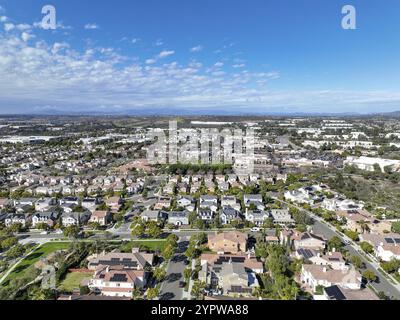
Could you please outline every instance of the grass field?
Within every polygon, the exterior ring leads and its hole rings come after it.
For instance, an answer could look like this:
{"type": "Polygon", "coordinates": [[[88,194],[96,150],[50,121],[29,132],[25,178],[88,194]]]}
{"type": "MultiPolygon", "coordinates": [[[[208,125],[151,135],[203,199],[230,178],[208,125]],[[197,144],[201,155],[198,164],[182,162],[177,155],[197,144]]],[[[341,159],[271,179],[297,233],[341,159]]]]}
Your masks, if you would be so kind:
{"type": "Polygon", "coordinates": [[[128,243],[122,246],[121,249],[122,251],[127,252],[131,251],[132,248],[137,247],[138,247],[145,250],[152,251],[161,251],[165,248],[166,242],[166,240],[163,240],[159,239],[161,240],[156,240],[152,241],[148,240],[139,241],[135,240],[128,243]]]}
{"type": "Polygon", "coordinates": [[[79,272],[68,272],[64,280],[60,283],[59,290],[65,292],[73,292],[74,289],[79,289],[80,284],[82,280],[91,278],[91,274],[87,273],[79,272]]]}
{"type": "Polygon", "coordinates": [[[34,267],[33,265],[42,258],[47,256],[55,251],[60,250],[67,249],[71,244],[67,242],[49,242],[40,247],[35,250],[29,255],[24,259],[21,262],[8,276],[2,284],[4,286],[8,286],[9,282],[17,278],[23,278],[27,275],[32,272],[34,267]]]}

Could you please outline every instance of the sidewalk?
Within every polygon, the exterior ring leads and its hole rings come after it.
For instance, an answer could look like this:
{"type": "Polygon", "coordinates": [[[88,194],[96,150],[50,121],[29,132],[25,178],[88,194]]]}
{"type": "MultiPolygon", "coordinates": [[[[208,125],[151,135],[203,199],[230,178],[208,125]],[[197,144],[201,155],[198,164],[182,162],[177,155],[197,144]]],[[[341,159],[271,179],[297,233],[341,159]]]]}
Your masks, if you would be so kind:
{"type": "MultiPolygon", "coordinates": [[[[189,282],[188,291],[183,290],[183,299],[187,300],[191,300],[192,296],[191,295],[193,285],[193,281],[191,277],[190,276],[189,282]]],[[[195,268],[196,261],[194,260],[192,260],[191,267],[192,270],[196,269],[195,268]]]]}

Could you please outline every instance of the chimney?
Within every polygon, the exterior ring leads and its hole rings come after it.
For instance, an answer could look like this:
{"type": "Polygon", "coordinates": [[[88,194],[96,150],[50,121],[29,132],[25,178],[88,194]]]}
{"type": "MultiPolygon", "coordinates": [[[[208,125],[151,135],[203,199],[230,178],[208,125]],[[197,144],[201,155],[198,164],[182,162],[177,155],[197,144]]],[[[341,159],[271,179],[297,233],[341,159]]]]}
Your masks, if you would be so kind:
{"type": "Polygon", "coordinates": [[[332,248],[332,252],[336,252],[336,248],[332,248]]]}
{"type": "Polygon", "coordinates": [[[323,272],[326,273],[327,272],[327,268],[325,267],[323,267],[323,272]]]}

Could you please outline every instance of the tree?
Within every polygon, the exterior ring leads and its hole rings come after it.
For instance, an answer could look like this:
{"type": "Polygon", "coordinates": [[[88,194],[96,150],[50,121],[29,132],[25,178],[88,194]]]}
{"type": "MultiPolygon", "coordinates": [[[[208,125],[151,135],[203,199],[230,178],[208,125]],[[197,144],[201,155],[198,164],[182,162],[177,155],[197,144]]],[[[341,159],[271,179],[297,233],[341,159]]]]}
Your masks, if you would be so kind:
{"type": "Polygon", "coordinates": [[[362,260],[359,256],[352,256],[351,258],[351,262],[355,267],[359,269],[363,267],[364,265],[363,261],[362,260]]]}
{"type": "Polygon", "coordinates": [[[80,232],[80,230],[79,226],[75,225],[70,225],[72,226],[67,226],[63,231],[65,236],[69,238],[77,238],[80,232]]]}
{"type": "Polygon", "coordinates": [[[166,244],[169,245],[173,245],[171,246],[176,247],[178,239],[179,239],[177,235],[173,234],[170,234],[166,239],[166,244]]]}
{"type": "Polygon", "coordinates": [[[21,223],[16,223],[12,224],[9,228],[9,230],[13,233],[19,233],[23,228],[23,227],[21,223]]]}
{"type": "Polygon", "coordinates": [[[131,233],[133,237],[142,238],[145,233],[145,226],[141,223],[139,223],[135,225],[132,230],[131,233]]]}
{"type": "Polygon", "coordinates": [[[198,280],[195,280],[193,284],[191,293],[193,297],[197,300],[201,300],[203,296],[203,292],[205,288],[205,283],[198,280]]]}
{"type": "Polygon", "coordinates": [[[5,250],[11,247],[17,243],[18,241],[19,240],[15,237],[10,237],[8,238],[7,238],[1,241],[1,247],[4,251],[5,250]]]}
{"type": "Polygon", "coordinates": [[[185,256],[189,259],[191,260],[197,258],[200,253],[198,249],[197,249],[193,243],[191,243],[188,247],[185,253],[185,256]]]}
{"type": "Polygon", "coordinates": [[[337,249],[337,250],[341,249],[344,245],[344,244],[341,239],[337,236],[333,236],[329,241],[328,239],[328,248],[331,252],[333,249],[337,249]]]}
{"type": "Polygon", "coordinates": [[[360,246],[363,251],[367,253],[372,254],[374,251],[374,247],[369,243],[364,241],[360,243],[360,246]]]}
{"type": "Polygon", "coordinates": [[[162,255],[166,260],[170,260],[175,253],[175,248],[171,245],[167,245],[164,250],[163,249],[162,255]]]}
{"type": "Polygon", "coordinates": [[[194,227],[198,229],[203,230],[205,227],[205,222],[201,219],[196,219],[194,222],[194,227]]]}
{"type": "Polygon", "coordinates": [[[192,271],[191,268],[185,268],[184,271],[184,278],[186,279],[190,279],[191,275],[192,275],[192,271]]]}
{"type": "Polygon", "coordinates": [[[6,252],[7,257],[14,259],[20,257],[25,253],[25,249],[23,245],[19,244],[17,244],[12,247],[6,252]]]}
{"type": "Polygon", "coordinates": [[[158,225],[157,223],[153,222],[154,223],[150,223],[147,230],[145,231],[153,238],[158,238],[162,234],[162,230],[158,225]]]}
{"type": "Polygon", "coordinates": [[[377,279],[377,277],[375,273],[371,270],[365,270],[362,275],[367,281],[368,283],[373,282],[375,282],[377,279]]]}
{"type": "Polygon", "coordinates": [[[156,298],[159,294],[159,289],[157,288],[149,288],[147,291],[147,296],[146,294],[147,300],[152,300],[156,298]]]}
{"type": "Polygon", "coordinates": [[[400,234],[400,221],[396,222],[393,222],[392,225],[392,232],[400,234]]]}
{"type": "Polygon", "coordinates": [[[158,268],[157,268],[153,271],[153,275],[155,279],[159,282],[163,281],[164,280],[166,276],[166,272],[164,268],[160,267],[158,268]]]}
{"type": "Polygon", "coordinates": [[[359,238],[359,236],[357,232],[355,231],[350,230],[346,230],[345,233],[348,237],[354,241],[357,241],[359,238]]]}
{"type": "Polygon", "coordinates": [[[379,299],[383,300],[387,300],[390,298],[384,293],[386,292],[380,291],[379,291],[377,295],[378,295],[379,299]]]}

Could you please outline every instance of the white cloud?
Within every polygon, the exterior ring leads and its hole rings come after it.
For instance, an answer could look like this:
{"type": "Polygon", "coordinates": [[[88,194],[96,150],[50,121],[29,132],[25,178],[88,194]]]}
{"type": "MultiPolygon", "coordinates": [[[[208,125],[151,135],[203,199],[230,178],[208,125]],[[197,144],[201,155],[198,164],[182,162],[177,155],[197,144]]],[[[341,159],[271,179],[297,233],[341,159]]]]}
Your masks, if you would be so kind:
{"type": "Polygon", "coordinates": [[[231,66],[234,68],[244,68],[246,65],[242,63],[243,64],[235,64],[231,66]]]}
{"type": "Polygon", "coordinates": [[[0,22],[6,22],[8,19],[6,16],[0,16],[0,22]]]}
{"type": "MultiPolygon", "coordinates": [[[[157,60],[172,55],[176,52],[166,50],[146,60],[134,60],[130,57],[120,56],[115,48],[102,48],[88,44],[84,50],[80,51],[67,42],[46,42],[34,33],[35,29],[26,29],[23,23],[18,27],[12,23],[11,32],[0,31],[0,109],[9,105],[29,107],[51,106],[60,110],[76,111],[83,110],[99,110],[99,106],[111,112],[117,107],[122,110],[132,108],[177,108],[181,107],[196,108],[218,107],[231,110],[235,108],[250,108],[255,111],[260,107],[264,111],[274,108],[281,112],[289,108],[309,111],[311,106],[331,106],[336,108],[384,106],[400,104],[400,91],[300,90],[277,91],[269,89],[269,83],[280,77],[279,73],[274,71],[256,72],[241,69],[222,72],[223,62],[208,65],[197,61],[183,64],[177,61],[156,65],[157,60]],[[36,35],[36,40],[31,39],[36,35]]],[[[238,65],[244,62],[234,61],[238,65]]],[[[326,110],[333,111],[333,107],[326,110]]]]}
{"type": "Polygon", "coordinates": [[[158,55],[158,58],[164,58],[172,55],[176,52],[174,51],[172,51],[164,50],[165,51],[161,51],[158,55]]]}
{"type": "Polygon", "coordinates": [[[193,47],[189,50],[192,52],[199,52],[203,50],[203,47],[200,45],[193,47]]]}
{"type": "Polygon", "coordinates": [[[92,30],[99,29],[99,26],[97,24],[91,23],[86,24],[84,27],[86,30],[92,30]]]}
{"type": "Polygon", "coordinates": [[[142,40],[139,38],[133,38],[131,41],[132,44],[135,44],[139,42],[140,41],[142,40]]]}
{"type": "Polygon", "coordinates": [[[19,24],[15,26],[15,28],[21,31],[28,30],[32,28],[32,26],[28,24],[19,24]]]}
{"type": "Polygon", "coordinates": [[[21,35],[22,40],[26,42],[35,37],[35,36],[27,32],[23,32],[21,35]]]}
{"type": "Polygon", "coordinates": [[[4,30],[7,32],[13,30],[15,27],[16,26],[12,23],[8,23],[4,24],[4,30]]]}
{"type": "Polygon", "coordinates": [[[154,45],[157,46],[161,46],[165,43],[160,39],[158,39],[154,45]]]}

